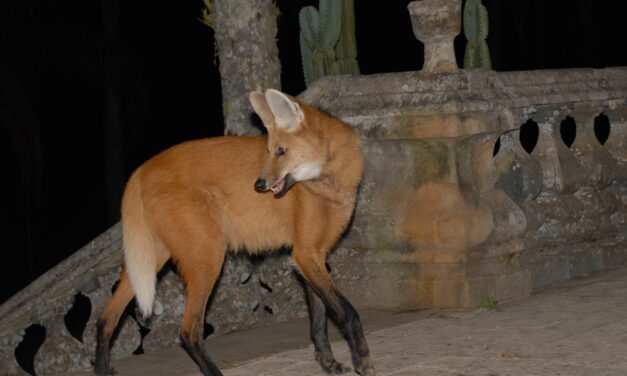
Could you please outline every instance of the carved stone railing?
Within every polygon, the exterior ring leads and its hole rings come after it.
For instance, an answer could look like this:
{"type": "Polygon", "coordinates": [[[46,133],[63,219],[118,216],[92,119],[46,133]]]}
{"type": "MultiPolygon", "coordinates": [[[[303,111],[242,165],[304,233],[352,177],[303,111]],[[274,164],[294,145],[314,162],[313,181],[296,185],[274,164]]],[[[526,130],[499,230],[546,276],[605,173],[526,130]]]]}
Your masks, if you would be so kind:
{"type": "Polygon", "coordinates": [[[487,297],[513,300],[552,283],[625,263],[627,151],[627,68],[553,70],[499,73],[487,70],[457,70],[453,55],[447,53],[459,21],[460,0],[425,0],[412,2],[409,7],[417,38],[427,33],[425,49],[443,52],[426,54],[424,71],[353,77],[326,77],[307,90],[302,98],[351,124],[362,136],[367,168],[352,229],[332,258],[338,283],[361,306],[400,309],[474,307],[487,297]],[[440,25],[445,19],[453,24],[449,27],[440,25]]]}
{"type": "MultiPolygon", "coordinates": [[[[353,125],[361,137],[366,169],[352,226],[328,262],[339,286],[357,306],[399,309],[434,307],[475,307],[486,297],[503,300],[525,297],[532,291],[558,281],[621,265],[627,258],[625,246],[627,208],[627,68],[556,70],[500,73],[486,70],[458,70],[445,45],[455,36],[443,24],[442,33],[429,36],[430,50],[424,71],[352,77],[340,76],[321,78],[300,97],[353,125]]],[[[112,292],[122,260],[120,230],[118,224],[46,274],[0,307],[0,375],[26,375],[16,360],[15,351],[20,352],[20,343],[43,341],[33,361],[37,375],[63,374],[66,370],[90,366],[95,344],[95,320],[112,292]]],[[[307,315],[301,289],[286,253],[260,260],[229,256],[206,319],[217,334],[307,315]]],[[[148,322],[139,322],[131,315],[126,318],[112,349],[114,357],[130,356],[140,345],[147,352],[176,344],[184,304],[181,283],[170,269],[160,277],[153,318],[148,322]]],[[[427,0],[410,5],[414,22],[440,22],[442,9],[457,9],[459,0],[427,0]],[[437,7],[436,16],[429,18],[429,6],[437,7]]],[[[414,25],[420,38],[421,30],[434,31],[427,25],[414,25]]],[[[28,369],[30,358],[21,365],[28,369]]]]}
{"type": "Polygon", "coordinates": [[[443,74],[412,72],[356,77],[328,77],[315,83],[302,97],[354,126],[362,136],[367,168],[352,228],[331,259],[340,287],[362,306],[401,309],[475,307],[485,298],[512,299],[527,296],[531,291],[557,281],[620,265],[627,259],[625,247],[626,187],[627,68],[608,68],[500,73],[484,70],[460,70],[443,74]],[[569,117],[575,121],[576,133],[573,144],[567,147],[568,126],[561,123],[569,117]]]}
{"type": "MultiPolygon", "coordinates": [[[[71,369],[90,367],[95,351],[95,322],[110,297],[119,274],[122,257],[120,224],[117,224],[17,294],[0,307],[0,375],[26,375],[23,369],[33,365],[17,363],[15,352],[22,340],[38,349],[34,360],[34,370],[37,375],[57,375],[71,369]],[[83,311],[84,317],[71,316],[73,310],[83,311]],[[43,341],[40,347],[29,343],[36,340],[43,341]],[[66,319],[71,317],[74,322],[68,324],[66,319]],[[78,325],[79,330],[70,330],[78,325]]],[[[295,277],[289,260],[284,254],[268,257],[264,260],[228,255],[210,312],[206,315],[207,328],[218,334],[297,317],[305,317],[307,312],[300,283],[295,277]]],[[[168,266],[158,282],[154,313],[149,322],[136,320],[133,310],[124,320],[112,350],[112,357],[117,358],[129,356],[141,346],[147,352],[171,346],[178,342],[178,334],[184,306],[183,284],[168,266]]]]}

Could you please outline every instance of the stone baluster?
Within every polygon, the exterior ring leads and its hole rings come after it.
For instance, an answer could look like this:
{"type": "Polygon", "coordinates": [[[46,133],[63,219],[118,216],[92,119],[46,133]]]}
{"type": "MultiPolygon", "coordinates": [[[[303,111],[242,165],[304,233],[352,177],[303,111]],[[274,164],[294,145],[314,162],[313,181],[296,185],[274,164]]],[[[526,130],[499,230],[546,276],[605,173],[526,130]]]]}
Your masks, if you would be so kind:
{"type": "Polygon", "coordinates": [[[571,149],[578,160],[582,168],[580,172],[583,176],[583,184],[588,187],[595,188],[603,188],[607,186],[612,182],[616,175],[616,162],[612,156],[602,146],[595,135],[594,126],[595,118],[602,112],[597,108],[576,109],[571,116],[572,116],[576,123],[577,134],[571,149]]]}
{"type": "Polygon", "coordinates": [[[454,48],[454,39],[461,31],[461,0],[420,0],[411,2],[408,7],[415,36],[419,40],[424,44],[424,63],[422,71],[429,73],[437,73],[454,71],[458,69],[454,48]]]}
{"type": "Polygon", "coordinates": [[[627,169],[627,156],[625,152],[627,149],[627,109],[617,110],[612,109],[607,111],[605,114],[608,118],[609,122],[609,134],[607,139],[602,148],[612,155],[616,163],[616,171],[623,171],[623,173],[616,176],[616,181],[625,182],[627,178],[627,174],[624,173],[627,169]]]}
{"type": "MultiPolygon", "coordinates": [[[[538,196],[542,190],[543,180],[540,164],[526,152],[522,147],[519,140],[519,129],[505,134],[500,137],[501,150],[495,157],[495,161],[496,187],[502,190],[518,204],[531,200],[538,196]]],[[[533,152],[537,153],[537,145],[533,152]]]]}
{"type": "Polygon", "coordinates": [[[544,185],[544,191],[551,194],[568,194],[573,193],[582,185],[582,178],[580,164],[570,148],[563,141],[560,129],[561,123],[569,114],[570,110],[557,111],[550,117],[538,118],[539,133],[538,144],[532,156],[539,162],[542,168],[544,185]]]}
{"type": "MultiPolygon", "coordinates": [[[[530,157],[537,161],[541,169],[542,175],[542,191],[549,194],[554,194],[560,192],[564,185],[562,171],[560,167],[559,148],[556,144],[555,131],[555,124],[564,117],[571,111],[567,109],[540,110],[534,109],[534,113],[530,118],[538,124],[538,141],[530,157]]],[[[526,117],[522,122],[528,121],[526,117]]],[[[557,135],[559,138],[559,129],[557,135]]]]}
{"type": "Polygon", "coordinates": [[[624,151],[627,150],[627,109],[623,108],[621,109],[610,109],[604,113],[608,117],[609,123],[609,133],[605,142],[601,148],[612,156],[616,164],[615,169],[616,174],[613,182],[606,190],[614,195],[618,201],[617,203],[618,209],[609,217],[614,227],[623,228],[627,225],[627,215],[624,214],[627,208],[627,153],[624,151]]]}

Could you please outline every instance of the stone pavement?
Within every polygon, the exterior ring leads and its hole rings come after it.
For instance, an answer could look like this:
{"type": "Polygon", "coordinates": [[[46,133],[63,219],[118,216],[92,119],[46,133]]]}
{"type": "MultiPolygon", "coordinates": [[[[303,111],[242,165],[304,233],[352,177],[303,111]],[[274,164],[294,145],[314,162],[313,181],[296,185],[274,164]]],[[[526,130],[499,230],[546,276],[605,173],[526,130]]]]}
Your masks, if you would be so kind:
{"type": "MultiPolygon", "coordinates": [[[[502,305],[498,310],[450,311],[429,311],[395,314],[367,311],[363,314],[372,356],[379,376],[385,376],[538,375],[627,375],[627,267],[565,283],[538,293],[527,299],[502,305]]],[[[307,343],[307,322],[302,320],[210,339],[208,345],[212,355],[223,368],[225,376],[310,376],[324,375],[313,359],[313,347],[307,343]]],[[[120,375],[200,375],[186,355],[179,348],[160,353],[137,356],[116,363],[120,375]]],[[[349,363],[350,356],[344,341],[333,342],[333,349],[339,361],[349,363]]],[[[334,331],[333,338],[338,339],[338,334],[334,331]]]]}

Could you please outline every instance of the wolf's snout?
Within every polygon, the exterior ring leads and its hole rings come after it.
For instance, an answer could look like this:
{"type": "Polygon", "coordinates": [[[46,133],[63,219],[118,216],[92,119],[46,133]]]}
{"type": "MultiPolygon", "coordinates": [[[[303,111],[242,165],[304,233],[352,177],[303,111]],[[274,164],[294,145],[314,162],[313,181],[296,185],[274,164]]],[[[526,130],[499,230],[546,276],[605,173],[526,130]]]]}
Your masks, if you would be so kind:
{"type": "Polygon", "coordinates": [[[267,189],[266,185],[266,181],[267,180],[259,178],[261,179],[257,179],[254,185],[255,189],[256,190],[260,192],[266,191],[267,189]]]}

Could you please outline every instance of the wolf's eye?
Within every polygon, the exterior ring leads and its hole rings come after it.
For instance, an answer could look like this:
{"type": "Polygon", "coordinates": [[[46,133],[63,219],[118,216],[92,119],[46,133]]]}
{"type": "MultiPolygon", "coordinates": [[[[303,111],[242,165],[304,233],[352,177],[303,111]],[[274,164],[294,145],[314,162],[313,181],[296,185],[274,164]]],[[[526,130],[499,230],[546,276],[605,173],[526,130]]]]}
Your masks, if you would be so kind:
{"type": "Polygon", "coordinates": [[[284,147],[279,147],[276,149],[276,153],[275,153],[277,157],[284,155],[285,153],[286,152],[284,147]]]}

